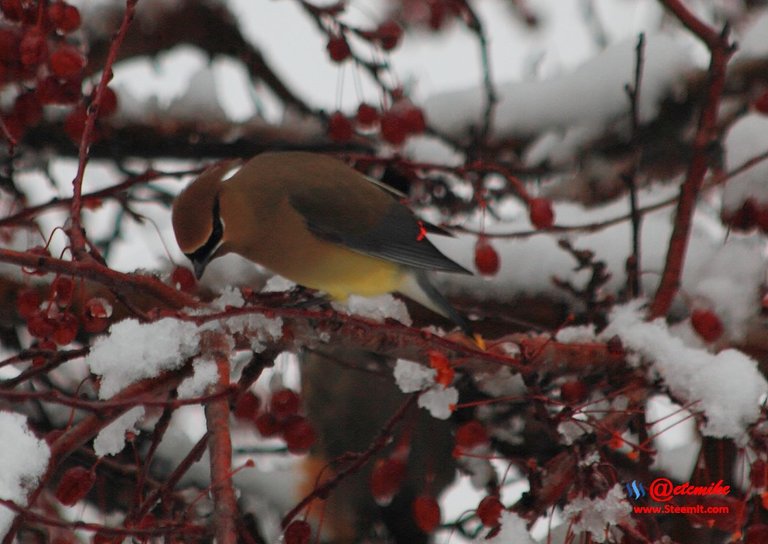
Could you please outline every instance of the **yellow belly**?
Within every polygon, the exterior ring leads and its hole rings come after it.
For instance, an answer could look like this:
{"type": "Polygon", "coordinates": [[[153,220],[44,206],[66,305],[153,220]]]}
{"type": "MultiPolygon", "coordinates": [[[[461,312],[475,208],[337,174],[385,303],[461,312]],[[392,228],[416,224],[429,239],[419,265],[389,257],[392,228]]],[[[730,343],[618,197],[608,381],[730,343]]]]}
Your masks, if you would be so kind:
{"type": "Polygon", "coordinates": [[[363,296],[374,296],[397,291],[402,284],[404,273],[400,266],[391,262],[360,254],[341,248],[331,259],[327,254],[322,261],[307,262],[305,270],[299,271],[293,270],[290,279],[302,285],[327,292],[333,299],[342,300],[353,294],[363,296]]]}

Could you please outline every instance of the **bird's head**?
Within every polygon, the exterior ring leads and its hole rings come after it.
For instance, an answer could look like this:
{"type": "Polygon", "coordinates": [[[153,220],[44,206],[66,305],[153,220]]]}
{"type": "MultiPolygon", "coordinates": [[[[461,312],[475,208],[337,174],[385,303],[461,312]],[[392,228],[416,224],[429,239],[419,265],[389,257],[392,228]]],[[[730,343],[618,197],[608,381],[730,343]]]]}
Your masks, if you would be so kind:
{"type": "Polygon", "coordinates": [[[211,167],[205,171],[182,191],[174,201],[172,209],[172,223],[176,239],[180,248],[193,264],[195,274],[198,279],[202,276],[207,265],[211,260],[226,253],[226,225],[221,216],[220,197],[223,176],[233,167],[231,162],[211,167]]]}

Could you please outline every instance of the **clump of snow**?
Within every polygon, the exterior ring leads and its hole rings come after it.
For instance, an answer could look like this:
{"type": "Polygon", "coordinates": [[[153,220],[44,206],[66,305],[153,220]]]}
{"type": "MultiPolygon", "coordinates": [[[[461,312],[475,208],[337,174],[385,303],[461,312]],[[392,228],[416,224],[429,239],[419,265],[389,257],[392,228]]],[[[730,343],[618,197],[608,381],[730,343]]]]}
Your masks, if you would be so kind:
{"type": "MultiPolygon", "coordinates": [[[[758,155],[765,153],[768,148],[768,116],[751,113],[742,117],[731,126],[725,138],[726,160],[726,170],[732,170],[758,155]]],[[[727,180],[723,194],[723,210],[730,212],[739,208],[747,199],[752,198],[758,203],[764,204],[768,203],[768,186],[765,182],[768,177],[768,161],[763,161],[727,180]]]]}
{"type": "Polygon", "coordinates": [[[564,445],[571,445],[577,441],[588,432],[588,426],[585,424],[580,424],[578,420],[570,419],[562,421],[558,426],[557,430],[563,438],[564,445]]]}
{"type": "MultiPolygon", "coordinates": [[[[20,505],[25,505],[28,493],[37,487],[39,480],[45,472],[50,458],[50,451],[45,441],[37,438],[28,428],[25,416],[13,412],[0,411],[0,442],[3,446],[0,450],[0,498],[12,501],[20,505]]],[[[14,518],[15,514],[7,508],[0,506],[0,538],[6,534],[14,518]]]]}
{"type": "Polygon", "coordinates": [[[215,384],[219,377],[218,368],[214,360],[210,358],[198,358],[193,363],[193,375],[187,378],[181,383],[177,389],[179,398],[186,399],[200,396],[204,394],[208,386],[215,384]]]}
{"type": "Polygon", "coordinates": [[[535,544],[534,540],[531,536],[526,525],[526,521],[517,514],[509,511],[503,511],[500,518],[501,528],[500,532],[490,540],[486,540],[483,538],[478,538],[475,542],[479,543],[481,542],[491,544],[508,544],[512,543],[519,544],[535,544]]]}
{"type": "MultiPolygon", "coordinates": [[[[511,82],[497,86],[498,99],[493,125],[495,137],[504,137],[537,134],[552,128],[603,126],[628,113],[628,102],[624,85],[634,83],[635,51],[637,39],[631,38],[610,46],[571,73],[542,81],[511,82]],[[599,92],[595,86],[595,81],[600,81],[599,92]]],[[[688,48],[668,35],[648,33],[646,41],[639,109],[641,123],[655,117],[662,99],[676,91],[675,86],[680,84],[680,74],[690,70],[695,66],[688,48]]],[[[480,86],[469,89],[444,93],[433,97],[426,102],[425,113],[437,129],[455,136],[466,134],[468,129],[482,120],[485,106],[485,92],[480,86]]]]}
{"type": "Polygon", "coordinates": [[[768,10],[764,9],[751,21],[750,26],[741,36],[737,38],[738,48],[733,58],[733,63],[744,59],[753,58],[758,58],[762,59],[768,55],[768,10]]]}
{"type": "Polygon", "coordinates": [[[693,288],[687,291],[705,303],[699,305],[695,299],[693,306],[709,307],[715,312],[722,322],[731,339],[740,341],[747,331],[748,322],[760,313],[760,286],[765,276],[766,262],[762,251],[748,240],[737,240],[731,239],[716,252],[701,268],[700,275],[693,288]]]}
{"type": "Polygon", "coordinates": [[[435,383],[436,371],[423,365],[403,359],[398,359],[395,366],[394,375],[396,383],[403,393],[410,393],[417,392],[429,387],[435,383]]]}
{"type": "Polygon", "coordinates": [[[504,366],[499,368],[494,372],[486,372],[478,373],[473,376],[478,389],[484,393],[494,397],[511,397],[525,394],[527,391],[527,387],[519,373],[514,373],[510,367],[504,366]]]}
{"type": "Polygon", "coordinates": [[[107,399],[113,396],[126,387],[140,380],[156,376],[163,372],[176,369],[182,366],[185,361],[199,350],[200,330],[196,324],[171,318],[165,318],[154,322],[143,324],[134,319],[126,319],[112,326],[109,335],[98,338],[85,359],[92,373],[99,375],[101,379],[99,394],[100,398],[107,399]]]}
{"type": "Polygon", "coordinates": [[[629,520],[632,511],[631,506],[626,498],[624,489],[617,483],[609,491],[605,497],[593,499],[585,497],[580,497],[572,501],[563,508],[564,517],[573,523],[572,528],[575,533],[586,532],[590,533],[594,542],[601,543],[605,542],[609,531],[619,523],[629,520]]]}
{"type": "Polygon", "coordinates": [[[240,290],[228,285],[222,291],[219,296],[210,303],[212,307],[223,311],[228,307],[241,308],[245,303],[245,301],[240,290]]]}
{"type": "Polygon", "coordinates": [[[192,121],[201,120],[226,120],[227,116],[220,104],[215,85],[216,79],[211,66],[206,63],[193,75],[185,93],[173,101],[167,109],[167,114],[173,118],[192,121]]]}
{"type": "Polygon", "coordinates": [[[447,387],[435,383],[436,371],[414,362],[398,358],[394,371],[395,381],[402,392],[407,393],[421,392],[418,401],[418,406],[427,409],[434,418],[441,419],[447,419],[453,412],[458,401],[458,391],[453,387],[447,387]]]}
{"type": "MultiPolygon", "coordinates": [[[[223,318],[215,324],[209,323],[203,328],[212,328],[220,324],[230,334],[241,334],[249,339],[251,343],[250,348],[255,352],[261,352],[266,348],[265,343],[281,337],[282,333],[283,322],[281,318],[269,318],[261,314],[253,313],[252,314],[234,315],[230,317],[223,318]]],[[[218,298],[211,302],[211,307],[219,311],[224,311],[228,308],[240,308],[245,305],[245,301],[240,290],[232,287],[226,287],[218,298]]],[[[205,312],[198,311],[196,315],[204,315],[205,312]]],[[[235,343],[231,342],[232,350],[235,343]]]]}
{"type": "Polygon", "coordinates": [[[431,387],[419,395],[418,402],[419,407],[427,409],[434,418],[444,420],[449,418],[454,411],[459,398],[459,394],[457,389],[453,387],[446,387],[440,384],[436,384],[431,387]]]}
{"type": "Polygon", "coordinates": [[[260,292],[264,293],[275,292],[281,292],[288,291],[294,288],[296,285],[295,283],[281,276],[277,275],[273,275],[266,283],[260,292]]]}
{"type": "Polygon", "coordinates": [[[686,346],[681,339],[672,335],[663,319],[646,322],[640,308],[641,302],[636,301],[626,305],[617,307],[611,312],[609,325],[601,335],[606,339],[618,334],[627,349],[636,352],[652,362],[654,368],[662,377],[674,395],[680,397],[693,404],[690,410],[703,412],[707,419],[702,431],[706,436],[744,438],[746,426],[754,422],[760,416],[760,407],[768,391],[768,383],[760,372],[755,361],[743,353],[734,349],[725,350],[716,354],[686,346]]]}
{"type": "Polygon", "coordinates": [[[364,297],[356,295],[350,295],[346,301],[332,301],[331,306],[338,311],[351,315],[356,315],[370,319],[379,323],[383,323],[389,317],[409,326],[413,323],[408,313],[406,306],[402,300],[396,298],[390,294],[385,294],[374,297],[364,297]]]}
{"type": "Polygon", "coordinates": [[[94,451],[97,456],[102,457],[108,455],[115,455],[121,452],[125,446],[125,437],[127,433],[139,433],[136,424],[145,414],[145,410],[143,406],[137,406],[129,410],[117,418],[107,426],[100,431],[94,441],[94,451]]]}
{"type": "Polygon", "coordinates": [[[558,342],[565,343],[587,343],[594,342],[596,339],[595,327],[592,323],[587,325],[584,325],[560,328],[557,333],[554,339],[558,342]]]}

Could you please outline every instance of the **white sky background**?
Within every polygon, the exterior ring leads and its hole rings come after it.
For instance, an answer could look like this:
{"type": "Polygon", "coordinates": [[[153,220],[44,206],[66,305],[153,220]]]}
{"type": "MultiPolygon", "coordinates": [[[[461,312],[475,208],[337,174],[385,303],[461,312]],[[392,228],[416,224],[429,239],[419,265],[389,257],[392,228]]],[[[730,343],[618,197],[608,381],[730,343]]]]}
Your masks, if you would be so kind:
{"type": "MultiPolygon", "coordinates": [[[[378,103],[377,91],[361,73],[362,97],[358,96],[351,64],[342,69],[328,60],[324,41],[314,24],[292,0],[228,0],[246,35],[261,50],[281,77],[308,102],[332,111],[339,107],[351,114],[361,100],[378,103]]],[[[529,0],[530,8],[541,17],[542,25],[533,31],[515,22],[506,12],[507,3],[502,0],[477,0],[474,4],[490,37],[492,72],[497,83],[554,77],[567,72],[600,52],[583,18],[584,0],[529,0]]],[[[410,89],[417,105],[437,94],[478,85],[482,78],[477,40],[459,24],[439,36],[408,34],[390,58],[398,78],[410,89]]],[[[116,66],[114,85],[121,94],[123,110],[144,111],[155,101],[159,112],[168,107],[188,107],[211,101],[211,89],[205,86],[207,58],[192,47],[181,47],[153,61],[133,61],[116,66]],[[197,73],[196,83],[191,91],[188,84],[197,73]]],[[[517,288],[551,290],[549,278],[556,270],[568,275],[573,262],[556,248],[550,236],[536,236],[524,241],[497,243],[503,260],[501,274],[491,282],[481,278],[468,278],[467,287],[495,297],[512,283],[517,288]]],[[[146,204],[137,209],[155,222],[157,227],[126,221],[123,240],[117,242],[110,264],[120,270],[151,269],[165,267],[163,240],[179,263],[184,263],[173,240],[168,209],[146,204]]],[[[635,38],[639,31],[658,30],[664,16],[655,0],[595,0],[594,5],[610,43],[635,38]]],[[[248,121],[256,110],[243,70],[236,63],[220,61],[213,62],[213,81],[221,107],[233,121],[248,121]]],[[[694,229],[693,246],[685,278],[693,293],[701,279],[713,276],[709,260],[722,242],[722,230],[709,214],[699,214],[694,229]]],[[[614,282],[624,281],[620,270],[628,248],[628,225],[581,238],[582,246],[597,250],[614,271],[614,282]]],[[[661,262],[666,245],[652,242],[669,239],[669,211],[663,211],[648,217],[644,234],[649,240],[644,264],[661,262]]],[[[626,202],[609,203],[588,217],[581,208],[565,203],[557,207],[558,218],[569,224],[614,216],[626,210],[626,202]]],[[[384,0],[352,0],[345,20],[363,26],[375,26],[383,12],[384,0]]],[[[480,495],[467,499],[471,492],[465,480],[452,493],[446,512],[448,520],[467,508],[474,508],[480,495]]],[[[98,189],[120,177],[112,170],[92,161],[86,174],[85,192],[98,189]]],[[[88,234],[107,234],[117,208],[109,202],[92,216],[88,234]]],[[[510,223],[489,228],[505,231],[527,228],[526,212],[512,201],[505,207],[510,223]]],[[[464,238],[441,245],[458,261],[469,265],[474,238],[464,238]]],[[[62,195],[68,195],[75,168],[73,161],[59,161],[53,165],[53,176],[59,181],[62,195]]],[[[31,205],[46,201],[55,193],[40,178],[26,180],[31,205]]],[[[271,99],[260,92],[258,102],[269,120],[278,121],[282,112],[271,99]]],[[[699,45],[684,36],[683,40],[697,63],[706,60],[699,45]]],[[[50,213],[43,220],[51,229],[63,223],[64,214],[50,213]]],[[[650,203],[664,191],[655,187],[640,197],[650,203]]],[[[174,181],[157,182],[174,193],[181,185],[174,181]]],[[[185,164],[165,162],[163,169],[184,168],[185,164]]],[[[690,6],[711,6],[712,1],[700,0],[690,6]]],[[[689,329],[685,341],[695,344],[689,329]]],[[[139,3],[139,10],[153,0],[139,3]]],[[[653,274],[643,281],[657,281],[653,274]]],[[[450,542],[462,542],[456,535],[450,542]]]]}

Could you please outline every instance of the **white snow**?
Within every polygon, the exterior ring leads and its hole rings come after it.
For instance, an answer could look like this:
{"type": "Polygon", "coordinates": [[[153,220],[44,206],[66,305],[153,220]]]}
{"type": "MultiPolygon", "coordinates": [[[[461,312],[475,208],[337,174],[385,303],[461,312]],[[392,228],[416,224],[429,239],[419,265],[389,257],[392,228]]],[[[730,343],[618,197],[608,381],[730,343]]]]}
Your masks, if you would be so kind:
{"type": "Polygon", "coordinates": [[[646,322],[638,301],[617,307],[611,312],[609,326],[601,333],[604,340],[618,334],[626,349],[634,351],[649,360],[668,386],[672,394],[691,404],[690,409],[694,412],[703,412],[707,419],[701,431],[706,435],[720,437],[745,438],[746,426],[757,420],[760,414],[760,407],[768,391],[768,383],[760,372],[755,361],[740,351],[729,349],[714,354],[687,346],[680,338],[673,336],[663,319],[646,322]]]}
{"type": "MultiPolygon", "coordinates": [[[[629,104],[624,87],[634,82],[635,50],[637,39],[631,38],[610,46],[568,74],[541,81],[508,82],[497,86],[498,100],[493,126],[496,138],[537,134],[554,128],[603,126],[629,113],[629,104]]],[[[645,56],[639,112],[641,121],[647,121],[657,114],[661,98],[675,92],[675,86],[680,84],[682,74],[694,67],[693,59],[685,46],[671,36],[662,34],[647,34],[646,39],[645,56]]],[[[426,115],[436,128],[454,136],[464,134],[468,128],[482,118],[485,101],[483,89],[476,86],[468,89],[437,94],[426,101],[426,115]]]]}
{"type": "Polygon", "coordinates": [[[731,62],[735,64],[742,60],[753,58],[764,58],[768,53],[768,8],[761,11],[756,11],[756,15],[742,35],[737,37],[738,48],[731,62]]]}
{"type": "Polygon", "coordinates": [[[129,385],[141,380],[157,376],[163,372],[180,368],[186,360],[199,350],[200,330],[196,324],[171,318],[165,318],[151,323],[143,324],[134,319],[127,319],[115,324],[111,327],[109,335],[96,339],[90,352],[85,359],[92,373],[100,376],[99,396],[103,399],[110,398],[129,385]]]}
{"type": "Polygon", "coordinates": [[[596,339],[595,327],[592,323],[587,325],[565,327],[558,330],[555,336],[556,341],[563,343],[585,343],[594,342],[596,339]]]}
{"type": "Polygon", "coordinates": [[[125,438],[127,433],[138,433],[136,426],[137,422],[144,416],[145,410],[143,406],[137,406],[132,408],[120,416],[99,432],[94,441],[94,451],[98,457],[102,457],[108,455],[115,455],[121,452],[125,446],[125,438]]]}
{"type": "MultiPolygon", "coordinates": [[[[736,121],[730,128],[725,138],[726,159],[725,163],[726,169],[730,171],[756,156],[768,152],[768,116],[755,113],[749,113],[736,121]]],[[[758,203],[768,205],[768,160],[759,163],[739,174],[727,180],[723,194],[723,210],[728,211],[733,211],[741,207],[745,199],[752,198],[758,203]]]]}
{"type": "MultiPolygon", "coordinates": [[[[0,450],[0,497],[25,507],[28,493],[38,485],[38,481],[46,471],[50,455],[50,451],[45,441],[37,438],[28,427],[26,417],[20,414],[0,410],[0,442],[3,446],[0,450]]],[[[9,509],[0,506],[0,537],[5,536],[15,516],[9,509]]]]}
{"type": "Polygon", "coordinates": [[[423,365],[403,359],[398,359],[395,366],[394,375],[397,385],[403,393],[411,393],[420,391],[435,384],[436,371],[423,365]]]}
{"type": "Polygon", "coordinates": [[[501,524],[501,530],[496,536],[489,540],[482,538],[475,539],[475,543],[504,544],[536,544],[528,530],[526,525],[526,521],[517,514],[509,511],[503,511],[500,518],[501,524]]]}
{"type": "Polygon", "coordinates": [[[752,319],[758,318],[760,310],[760,289],[766,273],[766,257],[758,240],[732,237],[710,257],[696,273],[697,278],[689,290],[694,299],[692,306],[697,307],[711,308],[721,320],[729,337],[733,340],[739,341],[743,339],[748,325],[752,319]]]}
{"type": "Polygon", "coordinates": [[[350,295],[346,301],[334,301],[330,304],[336,310],[349,315],[356,315],[367,318],[379,323],[383,323],[389,317],[409,326],[413,323],[408,313],[405,303],[401,300],[396,298],[390,294],[386,294],[375,297],[364,297],[356,295],[350,295]]]}
{"type": "Polygon", "coordinates": [[[210,358],[198,358],[193,363],[193,375],[187,378],[181,383],[177,389],[179,398],[186,399],[196,397],[203,395],[208,387],[216,382],[219,376],[218,369],[215,361],[210,358]]]}
{"type": "Polygon", "coordinates": [[[418,400],[418,406],[429,411],[433,418],[445,420],[449,418],[454,411],[459,398],[458,390],[454,387],[445,387],[439,384],[436,384],[431,387],[420,394],[418,400]]]}
{"type": "Polygon", "coordinates": [[[621,485],[617,483],[609,491],[605,497],[593,499],[582,497],[574,499],[564,507],[563,512],[565,517],[573,522],[572,528],[575,533],[584,532],[590,532],[594,542],[601,543],[606,542],[607,532],[618,523],[629,520],[632,510],[621,485]]]}

